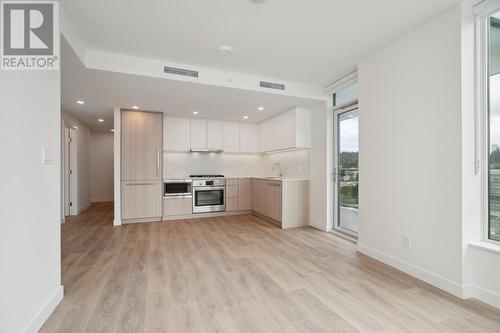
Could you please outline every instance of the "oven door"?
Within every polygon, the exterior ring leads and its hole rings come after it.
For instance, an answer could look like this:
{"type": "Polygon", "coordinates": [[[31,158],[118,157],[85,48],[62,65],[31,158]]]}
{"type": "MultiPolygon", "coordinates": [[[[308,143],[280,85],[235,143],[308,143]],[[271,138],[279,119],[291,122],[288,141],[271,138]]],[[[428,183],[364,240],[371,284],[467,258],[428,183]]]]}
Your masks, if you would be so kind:
{"type": "Polygon", "coordinates": [[[225,187],[212,187],[208,186],[206,187],[200,187],[194,188],[193,209],[193,213],[225,212],[225,187]]]}

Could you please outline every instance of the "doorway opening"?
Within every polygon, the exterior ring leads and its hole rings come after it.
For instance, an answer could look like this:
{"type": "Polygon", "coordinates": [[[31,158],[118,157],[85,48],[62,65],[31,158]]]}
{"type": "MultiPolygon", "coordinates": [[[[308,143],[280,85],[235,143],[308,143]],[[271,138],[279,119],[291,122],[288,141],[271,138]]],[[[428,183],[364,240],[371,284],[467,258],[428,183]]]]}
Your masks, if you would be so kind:
{"type": "Polygon", "coordinates": [[[357,236],[359,229],[359,133],[358,129],[359,117],[359,111],[356,103],[348,107],[337,110],[334,113],[334,174],[334,228],[338,231],[348,234],[352,236],[357,236]]]}

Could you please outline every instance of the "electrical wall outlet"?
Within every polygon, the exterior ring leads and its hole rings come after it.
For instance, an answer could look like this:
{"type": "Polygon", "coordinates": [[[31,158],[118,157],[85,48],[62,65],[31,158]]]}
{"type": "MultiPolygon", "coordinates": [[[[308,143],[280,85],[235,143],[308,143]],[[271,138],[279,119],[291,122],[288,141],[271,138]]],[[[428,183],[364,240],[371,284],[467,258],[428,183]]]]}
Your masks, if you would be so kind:
{"type": "Polygon", "coordinates": [[[406,234],[403,234],[402,239],[402,246],[405,248],[411,248],[411,236],[406,234]]]}

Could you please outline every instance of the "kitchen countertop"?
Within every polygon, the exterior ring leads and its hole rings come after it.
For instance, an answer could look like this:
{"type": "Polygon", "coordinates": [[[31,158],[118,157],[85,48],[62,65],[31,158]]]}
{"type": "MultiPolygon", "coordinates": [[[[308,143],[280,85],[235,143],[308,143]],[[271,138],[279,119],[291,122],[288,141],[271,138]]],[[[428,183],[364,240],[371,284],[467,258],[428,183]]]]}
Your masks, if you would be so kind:
{"type": "MultiPolygon", "coordinates": [[[[290,181],[307,181],[311,180],[307,178],[293,177],[289,177],[283,176],[283,177],[261,176],[235,176],[233,177],[229,176],[225,176],[227,177],[223,177],[213,178],[216,179],[230,179],[249,178],[260,179],[264,180],[275,181],[280,181],[285,182],[290,181]]],[[[175,180],[194,179],[213,179],[211,178],[192,178],[188,177],[167,177],[163,179],[166,180],[175,180]]]]}

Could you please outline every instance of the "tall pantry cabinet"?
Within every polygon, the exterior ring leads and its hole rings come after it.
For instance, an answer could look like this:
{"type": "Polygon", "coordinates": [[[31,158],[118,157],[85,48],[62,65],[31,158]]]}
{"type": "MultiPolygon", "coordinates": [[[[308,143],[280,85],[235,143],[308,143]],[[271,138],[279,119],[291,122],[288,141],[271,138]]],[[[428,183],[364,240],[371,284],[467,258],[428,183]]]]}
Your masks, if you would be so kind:
{"type": "Polygon", "coordinates": [[[161,221],[162,215],[162,205],[163,135],[163,115],[160,113],[122,110],[121,118],[121,205],[123,223],[161,221]]]}

